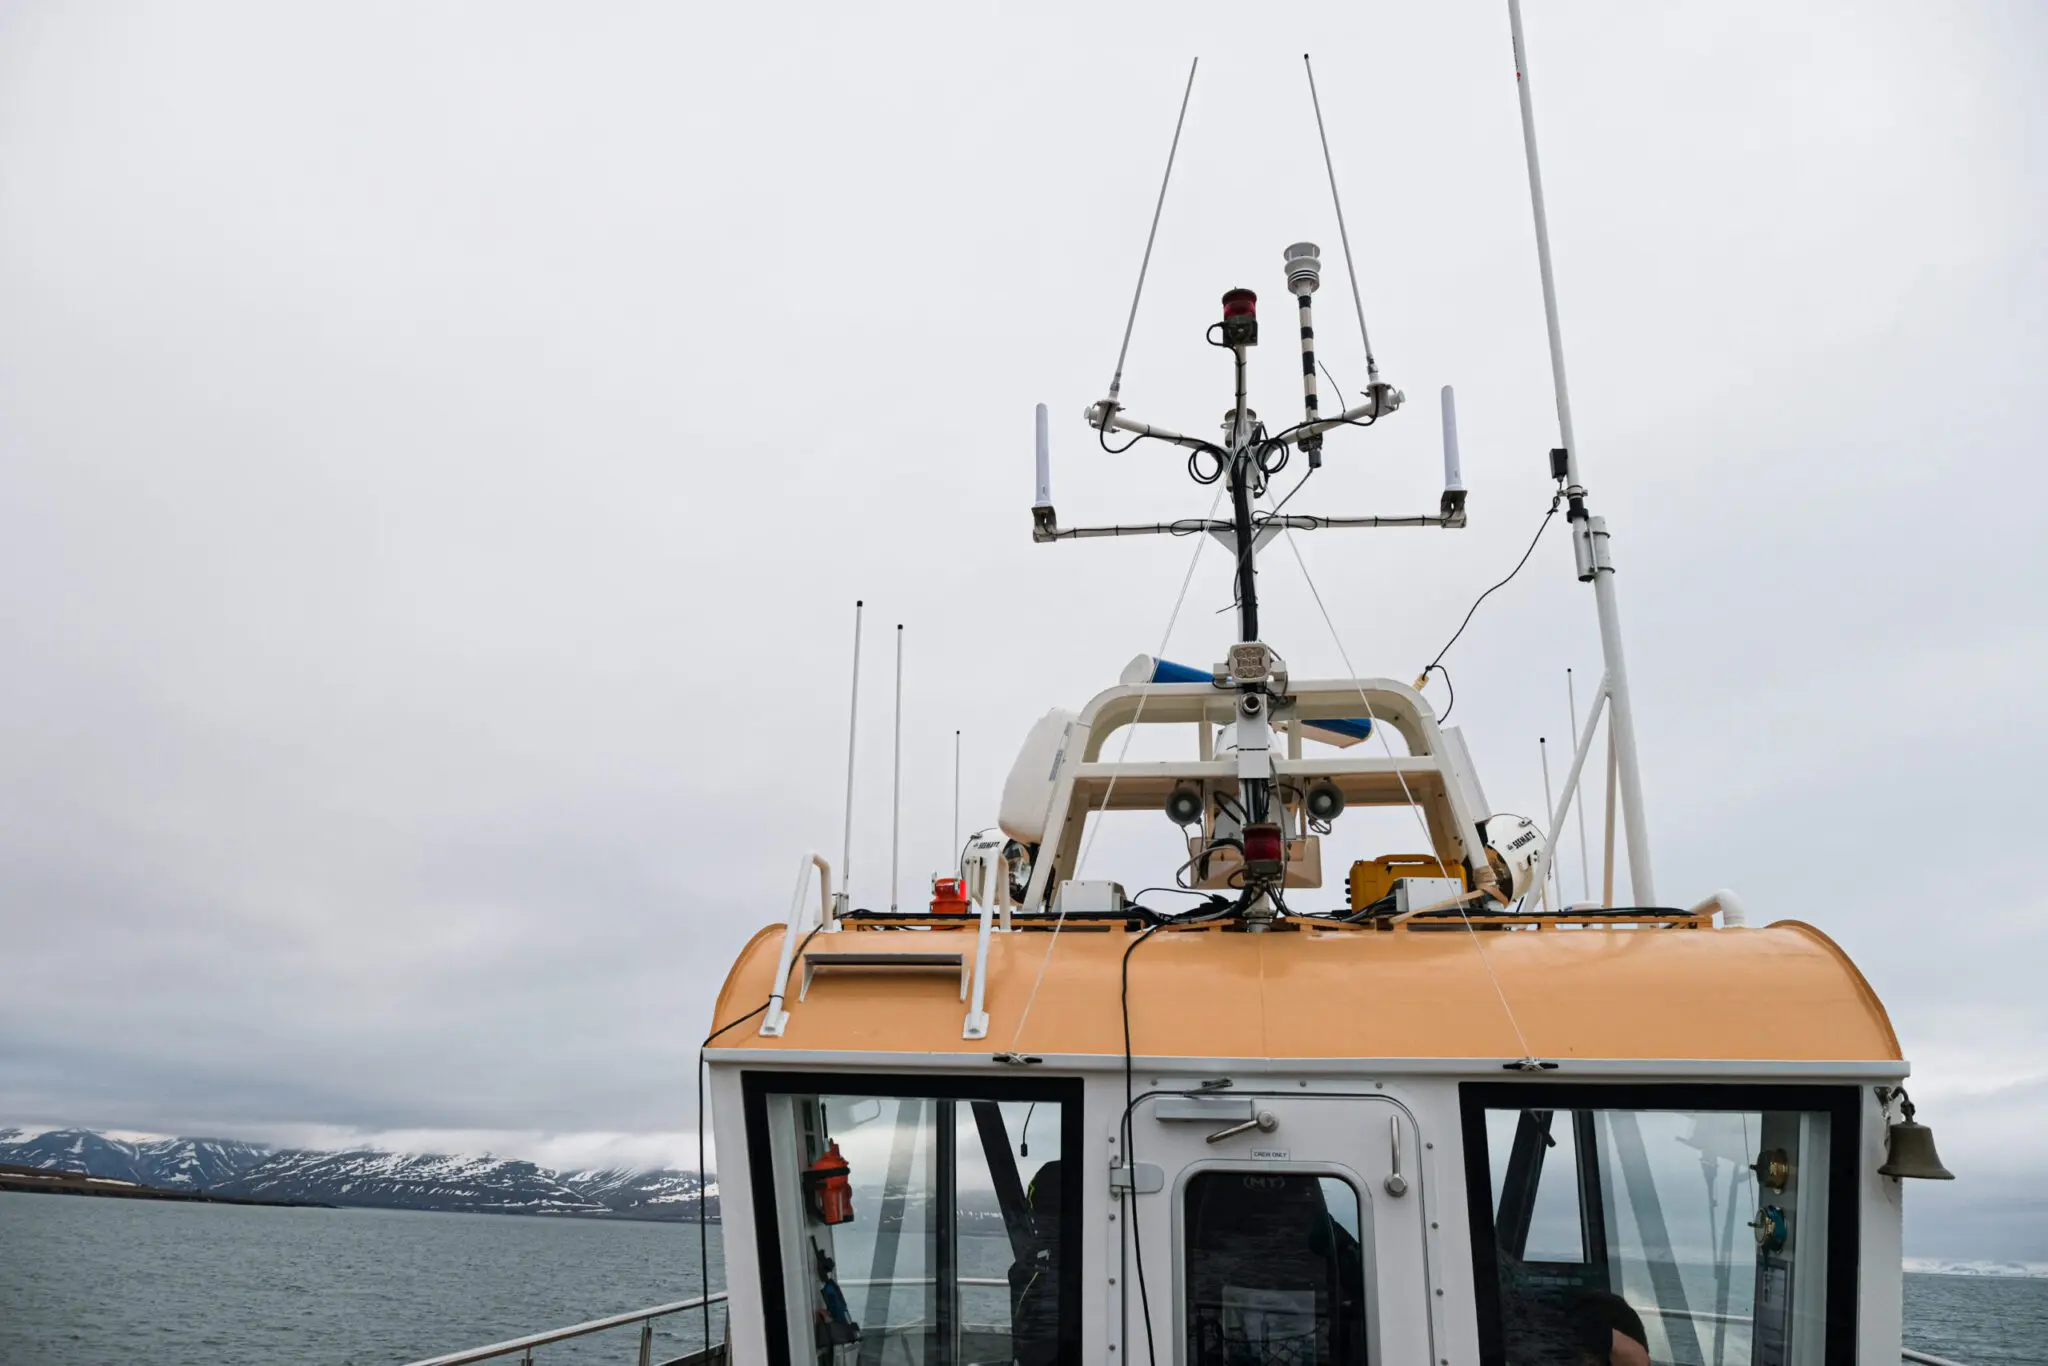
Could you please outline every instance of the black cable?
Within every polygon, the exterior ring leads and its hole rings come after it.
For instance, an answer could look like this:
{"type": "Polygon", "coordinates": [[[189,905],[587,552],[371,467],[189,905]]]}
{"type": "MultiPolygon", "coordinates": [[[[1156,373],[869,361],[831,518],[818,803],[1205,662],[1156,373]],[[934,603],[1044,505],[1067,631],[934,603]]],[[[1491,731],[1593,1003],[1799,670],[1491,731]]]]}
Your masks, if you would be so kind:
{"type": "MultiPolygon", "coordinates": [[[[1550,506],[1529,545],[1508,576],[1485,590],[1475,601],[1458,628],[1430,664],[1430,668],[1436,667],[1444,656],[1462,635],[1480,605],[1493,593],[1513,580],[1527,563],[1542,535],[1559,508],[1561,499],[1553,497],[1550,506]]],[[[1425,677],[1428,671],[1427,667],[1424,671],[1425,677]]]]}
{"type": "Polygon", "coordinates": [[[1148,1363],[1156,1366],[1156,1356],[1143,1258],[1143,1246],[1139,1228],[1136,1167],[1132,1146],[1133,1134],[1132,1118],[1134,1085],[1128,986],[1128,968],[1131,955],[1139,945],[1164,926],[1155,924],[1138,934],[1127,947],[1122,957],[1120,972],[1120,1005],[1122,1022],[1124,1075],[1126,1095],[1126,1106],[1122,1120],[1123,1157],[1126,1171],[1130,1175],[1132,1197],[1127,1210],[1141,1299],[1141,1309],[1146,1331],[1148,1363]]]}
{"type": "Polygon", "coordinates": [[[1330,383],[1333,393],[1341,395],[1342,389],[1323,361],[1320,355],[1317,355],[1317,365],[1326,380],[1330,383]]]}
{"type": "MultiPolygon", "coordinates": [[[[698,1216],[700,1267],[704,1295],[703,1312],[704,1350],[709,1351],[711,1330],[710,1281],[708,1261],[708,1243],[704,1124],[706,1105],[705,1093],[707,1064],[704,1055],[710,1044],[731,1030],[766,1012],[776,999],[772,992],[769,998],[756,1008],[716,1029],[700,1044],[697,1073],[698,1110],[696,1118],[696,1137],[699,1163],[698,1216]]],[[[824,927],[822,923],[810,931],[800,943],[792,959],[793,964],[800,958],[803,950],[824,927]]],[[[787,984],[778,982],[777,989],[782,989],[787,984]]]]}
{"type": "Polygon", "coordinates": [[[1289,501],[1300,491],[1315,471],[1315,467],[1311,467],[1302,477],[1290,492],[1268,511],[1262,514],[1254,514],[1254,524],[1263,525],[1276,518],[1289,501]]]}
{"type": "Polygon", "coordinates": [[[1128,451],[1145,439],[1143,434],[1136,435],[1123,446],[1113,448],[1108,445],[1106,439],[1106,430],[1098,426],[1098,443],[1104,451],[1113,455],[1119,455],[1128,451]]]}
{"type": "Polygon", "coordinates": [[[1447,667],[1437,663],[1432,663],[1423,670],[1423,676],[1426,680],[1428,674],[1433,671],[1443,675],[1447,693],[1447,705],[1438,718],[1440,724],[1447,721],[1455,705],[1455,691],[1447,667]]]}
{"type": "Polygon", "coordinates": [[[1222,909],[1187,913],[1183,917],[1151,926],[1135,936],[1123,953],[1120,968],[1120,1007],[1123,1037],[1123,1053],[1126,1105],[1121,1120],[1121,1132],[1125,1169],[1131,1178],[1131,1198],[1128,1209],[1130,1233],[1146,1331],[1148,1364],[1156,1366],[1156,1354],[1137,1209],[1136,1166],[1132,1118],[1138,1097],[1134,1096],[1133,1060],[1130,1025],[1128,968],[1131,956],[1137,947],[1158,930],[1208,922],[1238,908],[1227,903],[1222,909]]]}

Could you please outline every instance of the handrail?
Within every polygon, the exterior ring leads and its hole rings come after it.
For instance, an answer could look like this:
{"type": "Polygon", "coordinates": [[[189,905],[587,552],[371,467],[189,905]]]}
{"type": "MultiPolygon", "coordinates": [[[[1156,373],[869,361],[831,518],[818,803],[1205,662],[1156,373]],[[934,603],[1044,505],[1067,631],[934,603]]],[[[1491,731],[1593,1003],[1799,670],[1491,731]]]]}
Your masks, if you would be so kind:
{"type": "Polygon", "coordinates": [[[786,990],[797,947],[804,896],[814,866],[819,874],[820,902],[818,925],[821,929],[832,922],[831,866],[821,855],[808,850],[801,859],[785,935],[771,997],[758,1032],[763,1037],[781,1037],[787,1023],[786,990]]]}
{"type": "Polygon", "coordinates": [[[636,1323],[645,1323],[651,1332],[651,1320],[726,1301],[728,1292],[721,1291],[709,1295],[619,1314],[481,1347],[473,1348],[412,1362],[407,1366],[463,1366],[517,1353],[529,1353],[533,1348],[636,1323]]]}

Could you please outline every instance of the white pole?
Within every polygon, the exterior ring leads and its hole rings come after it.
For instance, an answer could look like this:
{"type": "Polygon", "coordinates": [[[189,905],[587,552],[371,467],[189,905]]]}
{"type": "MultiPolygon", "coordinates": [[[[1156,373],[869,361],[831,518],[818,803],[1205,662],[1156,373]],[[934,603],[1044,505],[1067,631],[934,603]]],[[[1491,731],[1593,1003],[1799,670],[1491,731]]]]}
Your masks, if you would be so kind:
{"type": "Polygon", "coordinates": [[[959,859],[960,841],[959,837],[961,752],[961,732],[956,729],[955,739],[954,793],[952,845],[956,866],[956,873],[959,859]]]}
{"type": "Polygon", "coordinates": [[[1530,76],[1524,39],[1520,0],[1508,0],[1510,23],[1536,239],[1561,440],[1566,453],[1566,482],[1579,578],[1593,582],[1609,694],[1611,698],[1610,742],[1615,751],[1633,894],[1637,905],[1654,905],[1656,898],[1642,794],[1632,710],[1604,519],[1586,515],[1575,432],[1572,421],[1534,119],[1530,76]]]}
{"type": "Polygon", "coordinates": [[[854,800],[854,789],[861,641],[864,602],[857,599],[852,674],[846,790],[842,855],[837,896],[841,913],[850,908],[850,855],[854,800]]]}
{"type": "Polygon", "coordinates": [[[903,627],[899,622],[896,637],[895,728],[892,788],[892,830],[890,908],[893,915],[899,908],[900,793],[901,781],[901,746],[903,627]]]}
{"type": "Polygon", "coordinates": [[[1615,829],[1616,811],[1617,753],[1610,727],[1608,750],[1606,796],[1604,812],[1605,830],[1603,886],[1602,904],[1611,909],[1614,904],[1615,829]]]}
{"type": "MultiPolygon", "coordinates": [[[[1590,884],[1590,866],[1585,817],[1585,803],[1582,799],[1577,805],[1576,813],[1581,850],[1582,894],[1586,900],[1591,901],[1590,884]]],[[[1571,734],[1578,735],[1579,729],[1576,714],[1575,679],[1571,667],[1566,667],[1571,734]]]]}
{"type": "MultiPolygon", "coordinates": [[[[1546,885],[1556,886],[1556,909],[1561,912],[1565,906],[1558,863],[1553,847],[1547,847],[1545,856],[1548,866],[1546,870],[1546,885]]],[[[1539,749],[1546,796],[1546,812],[1555,807],[1547,753],[1547,739],[1539,736],[1539,749]]]]}

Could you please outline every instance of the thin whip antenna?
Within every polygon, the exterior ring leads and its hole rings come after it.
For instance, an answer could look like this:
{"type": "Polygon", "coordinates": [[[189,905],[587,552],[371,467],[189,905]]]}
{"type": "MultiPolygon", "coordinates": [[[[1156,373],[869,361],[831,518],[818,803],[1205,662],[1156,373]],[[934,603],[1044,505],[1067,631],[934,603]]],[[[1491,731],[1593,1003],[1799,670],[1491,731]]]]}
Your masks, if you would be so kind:
{"type": "MultiPolygon", "coordinates": [[[[1587,901],[1591,902],[1590,881],[1590,862],[1586,830],[1585,813],[1586,803],[1582,795],[1577,804],[1577,813],[1579,840],[1581,847],[1582,893],[1587,901]]],[[[1575,736],[1580,733],[1576,715],[1575,680],[1572,668],[1567,667],[1568,698],[1570,706],[1571,734],[1575,736]]]]}
{"type": "Polygon", "coordinates": [[[842,912],[849,908],[851,834],[854,805],[854,788],[862,625],[864,602],[857,599],[853,654],[844,827],[837,909],[842,912]]]}
{"type": "Polygon", "coordinates": [[[895,723],[892,789],[892,838],[891,842],[890,909],[893,915],[899,908],[900,800],[901,782],[901,749],[903,626],[899,622],[896,635],[895,723]]]}
{"type": "Polygon", "coordinates": [[[1192,60],[1161,186],[1145,248],[1123,339],[1108,395],[1109,403],[1114,405],[1118,399],[1122,375],[1142,293],[1170,179],[1199,61],[1198,56],[1192,60]]]}
{"type": "Polygon", "coordinates": [[[957,864],[961,843],[959,834],[960,811],[961,733],[957,728],[955,734],[954,792],[952,846],[957,864]]]}
{"type": "MultiPolygon", "coordinates": [[[[1546,898],[1551,887],[1555,887],[1557,899],[1557,910],[1562,912],[1565,908],[1561,882],[1561,875],[1554,849],[1546,849],[1545,855],[1548,866],[1545,870],[1546,898]]],[[[1553,790],[1548,762],[1547,741],[1544,737],[1539,737],[1539,748],[1545,791],[1545,813],[1554,809],[1553,790]]]]}
{"type": "Polygon", "coordinates": [[[1309,54],[1304,53],[1304,58],[1321,147],[1324,156],[1349,279],[1366,358],[1368,385],[1376,383],[1378,378],[1377,364],[1370,341],[1346,226],[1309,54]]]}

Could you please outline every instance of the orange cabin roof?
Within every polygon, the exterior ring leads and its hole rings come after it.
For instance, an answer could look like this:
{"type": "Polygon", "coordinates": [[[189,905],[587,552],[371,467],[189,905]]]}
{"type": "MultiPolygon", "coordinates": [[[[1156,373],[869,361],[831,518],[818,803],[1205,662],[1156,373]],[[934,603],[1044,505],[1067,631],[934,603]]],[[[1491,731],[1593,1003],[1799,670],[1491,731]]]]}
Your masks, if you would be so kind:
{"type": "MultiPolygon", "coordinates": [[[[1805,923],[1783,922],[1762,929],[1552,930],[1523,933],[1305,931],[1255,934],[1187,930],[1155,932],[1130,958],[1131,1051],[1146,1057],[1333,1059],[1600,1059],[1855,1062],[1894,1061],[1902,1056],[1885,1010],[1853,964],[1829,938],[1805,923]]],[[[988,957],[988,1038],[965,1040],[958,974],[851,969],[820,974],[802,1003],[802,959],[790,973],[787,1033],[763,1039],[752,1021],[723,1036],[714,1047],[763,1051],[987,1054],[1010,1049],[1034,1054],[1123,1055],[1118,969],[1132,932],[1071,924],[1056,936],[1043,931],[993,935],[988,957]],[[1020,1036],[1012,1036],[1044,963],[1043,981],[1020,1036]]],[[[768,1000],[785,930],[764,928],[743,951],[720,994],[716,1019],[721,1025],[768,1000]]],[[[928,931],[867,929],[815,936],[810,955],[912,947],[974,952],[972,924],[928,931]]]]}

